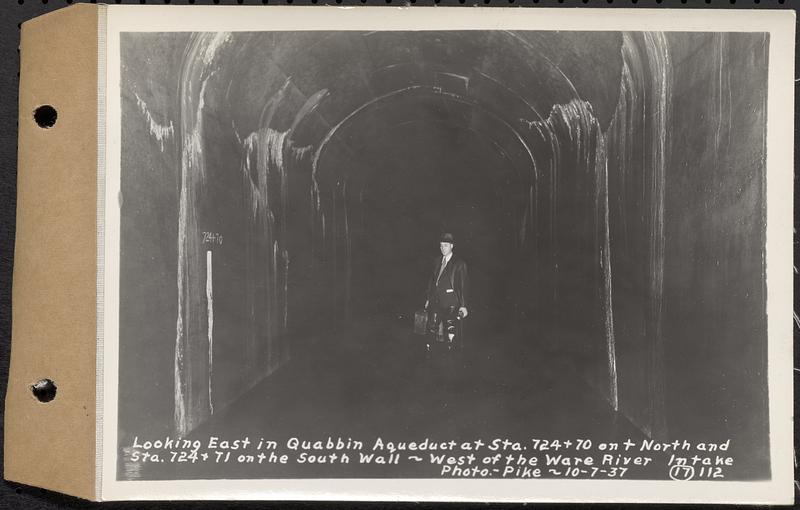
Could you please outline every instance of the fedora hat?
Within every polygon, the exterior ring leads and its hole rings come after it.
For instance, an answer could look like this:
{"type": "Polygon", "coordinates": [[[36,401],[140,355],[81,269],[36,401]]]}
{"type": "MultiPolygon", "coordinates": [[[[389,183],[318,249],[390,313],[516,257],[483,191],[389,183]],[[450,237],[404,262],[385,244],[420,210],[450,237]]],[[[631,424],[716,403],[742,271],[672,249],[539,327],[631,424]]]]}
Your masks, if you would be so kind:
{"type": "Polygon", "coordinates": [[[451,244],[455,244],[454,242],[454,238],[453,234],[449,233],[442,233],[440,237],[440,242],[446,242],[451,244]]]}

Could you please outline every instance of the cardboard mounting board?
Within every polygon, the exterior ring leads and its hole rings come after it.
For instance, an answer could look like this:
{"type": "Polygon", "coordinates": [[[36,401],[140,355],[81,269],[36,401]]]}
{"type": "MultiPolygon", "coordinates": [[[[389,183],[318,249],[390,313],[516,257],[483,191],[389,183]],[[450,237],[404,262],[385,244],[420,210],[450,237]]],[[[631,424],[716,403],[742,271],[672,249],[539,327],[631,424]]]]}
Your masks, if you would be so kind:
{"type": "Polygon", "coordinates": [[[77,5],[33,19],[22,26],[19,113],[19,141],[17,223],[13,284],[12,347],[5,415],[5,479],[95,500],[96,356],[96,278],[98,95],[98,6],[77,5]],[[46,377],[57,385],[56,399],[43,404],[34,397],[30,386],[46,377]],[[38,126],[33,117],[34,110],[42,105],[52,105],[58,114],[55,126],[46,129],[38,126]]]}
{"type": "MultiPolygon", "coordinates": [[[[168,8],[118,8],[81,4],[48,14],[23,24],[19,110],[19,166],[17,231],[13,300],[13,338],[5,420],[5,479],[89,499],[226,498],[444,500],[497,500],[499,494],[472,480],[389,480],[381,485],[357,479],[331,481],[323,479],[273,480],[173,480],[168,483],[114,479],[117,457],[113,446],[103,451],[102,443],[115,445],[119,353],[103,344],[102,337],[112,339],[115,324],[112,313],[119,303],[110,292],[107,304],[102,292],[117,273],[105,265],[104,248],[114,252],[114,244],[104,237],[104,215],[113,210],[119,196],[113,187],[106,188],[106,170],[118,165],[119,94],[105,98],[105,82],[112,91],[119,69],[119,34],[126,31],[258,31],[271,23],[273,29],[341,30],[332,18],[351,16],[347,21],[363,30],[387,9],[317,9],[313,16],[308,9],[272,8],[267,20],[263,10],[194,10],[185,18],[168,8]],[[59,389],[53,402],[41,403],[34,396],[30,387],[42,378],[54,381],[59,389]],[[56,125],[44,130],[32,118],[35,108],[47,104],[59,111],[56,125]],[[105,126],[106,113],[114,113],[105,126]]],[[[632,481],[623,489],[608,482],[585,492],[551,479],[552,498],[641,501],[707,501],[702,484],[688,484],[675,491],[670,482],[632,481]]],[[[730,501],[760,503],[767,497],[786,502],[791,498],[790,454],[773,447],[775,465],[783,468],[772,481],[782,489],[780,495],[764,496],[768,491],[747,491],[756,487],[732,482],[727,487],[730,501]]],[[[789,172],[792,155],[787,113],[771,134],[771,146],[784,149],[769,154],[775,166],[789,172]]],[[[786,342],[770,346],[770,360],[785,359],[790,349],[790,320],[776,321],[772,314],[771,334],[786,342]]],[[[785,446],[791,441],[788,406],[782,406],[772,418],[774,444],[785,446]]],[[[442,18],[424,16],[401,9],[397,19],[384,23],[437,29],[442,18]]],[[[622,9],[616,22],[627,20],[626,30],[664,30],[663,25],[642,23],[637,13],[622,9]]],[[[685,12],[673,21],[670,30],[701,31],[708,28],[685,12]]],[[[771,81],[780,83],[784,98],[791,99],[790,70],[769,69],[771,81]]],[[[792,373],[787,363],[770,365],[771,393],[777,395],[774,380],[787,381],[792,373]]],[[[774,214],[768,230],[773,239],[786,239],[788,223],[776,223],[774,214]]],[[[770,189],[782,212],[792,207],[789,191],[770,189]]],[[[772,281],[771,296],[787,297],[792,292],[788,283],[772,281]]],[[[785,50],[795,19],[781,19],[781,41],[785,50]]],[[[787,243],[778,252],[778,268],[790,269],[787,243]]],[[[743,16],[720,17],[724,29],[732,31],[743,16]]],[[[592,14],[574,14],[596,30],[592,14]]],[[[772,119],[781,102],[769,101],[772,119]]],[[[473,16],[465,8],[448,13],[473,16]]],[[[788,307],[782,306],[780,318],[788,318],[788,307]]]]}

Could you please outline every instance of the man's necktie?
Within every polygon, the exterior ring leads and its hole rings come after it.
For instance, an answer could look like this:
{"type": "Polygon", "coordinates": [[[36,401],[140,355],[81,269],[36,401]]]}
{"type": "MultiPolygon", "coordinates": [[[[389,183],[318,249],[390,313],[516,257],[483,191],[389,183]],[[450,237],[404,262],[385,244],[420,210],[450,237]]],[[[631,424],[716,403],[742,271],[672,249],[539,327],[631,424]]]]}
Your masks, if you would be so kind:
{"type": "Polygon", "coordinates": [[[444,256],[442,262],[441,266],[440,271],[437,277],[436,283],[438,286],[438,282],[441,277],[442,274],[447,263],[447,260],[444,256]]]}

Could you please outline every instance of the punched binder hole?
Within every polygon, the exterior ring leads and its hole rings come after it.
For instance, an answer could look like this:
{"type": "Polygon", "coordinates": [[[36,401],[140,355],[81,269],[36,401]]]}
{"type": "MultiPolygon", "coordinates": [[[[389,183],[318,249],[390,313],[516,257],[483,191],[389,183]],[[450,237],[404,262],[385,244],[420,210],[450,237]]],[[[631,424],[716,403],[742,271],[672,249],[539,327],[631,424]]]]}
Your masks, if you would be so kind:
{"type": "Polygon", "coordinates": [[[51,401],[56,397],[57,388],[54,382],[49,379],[42,379],[31,386],[32,394],[41,402],[46,403],[51,401]]]}
{"type": "Polygon", "coordinates": [[[43,105],[36,108],[34,112],[34,119],[38,126],[45,129],[53,127],[55,125],[57,117],[57,112],[55,108],[50,105],[43,105]]]}

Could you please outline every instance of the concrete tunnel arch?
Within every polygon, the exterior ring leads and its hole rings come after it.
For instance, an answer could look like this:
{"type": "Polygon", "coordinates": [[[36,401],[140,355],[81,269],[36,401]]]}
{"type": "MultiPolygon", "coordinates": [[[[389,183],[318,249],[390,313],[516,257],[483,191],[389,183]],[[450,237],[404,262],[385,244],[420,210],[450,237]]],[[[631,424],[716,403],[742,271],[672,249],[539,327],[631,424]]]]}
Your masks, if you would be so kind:
{"type": "MultiPolygon", "coordinates": [[[[382,94],[357,106],[332,126],[324,109],[331,101],[337,85],[320,86],[314,93],[300,94],[302,105],[295,99],[301,86],[283,70],[286,63],[271,66],[273,76],[284,77],[275,93],[261,96],[264,107],[250,110],[259,112],[254,131],[246,137],[239,124],[223,122],[218,118],[236,114],[221,108],[230,104],[233,90],[258,90],[258,87],[237,85],[243,79],[224,66],[224,58],[234,45],[230,43],[240,34],[200,34],[193,37],[187,48],[182,74],[182,169],[181,227],[184,233],[198,228],[203,208],[197,192],[206,186],[206,180],[219,169],[207,164],[213,149],[203,146],[203,138],[213,123],[220,123],[219,129],[227,130],[251,152],[243,161],[251,190],[253,215],[273,241],[261,249],[269,260],[263,276],[272,281],[283,280],[268,293],[266,308],[279,308],[268,321],[272,339],[287,337],[286,324],[274,328],[275,317],[289,315],[287,295],[290,253],[286,241],[287,206],[286,202],[289,174],[311,165],[311,199],[320,208],[316,165],[327,144],[348,121],[370,106],[420,90],[426,90],[450,101],[469,106],[505,127],[506,136],[525,150],[534,176],[538,174],[534,151],[553,151],[552,133],[545,133],[550,117],[544,119],[538,111],[552,101],[581,102],[574,83],[553,61],[529,44],[518,45],[530,58],[522,60],[548,78],[549,84],[535,93],[541,105],[534,105],[518,90],[505,84],[486,69],[472,69],[479,86],[470,88],[469,95],[449,90],[448,77],[455,77],[455,87],[462,74],[451,71],[446,65],[423,69],[408,64],[383,66],[392,73],[408,71],[422,80],[409,82],[401,89],[382,94]],[[275,174],[282,192],[274,196],[275,174]],[[307,129],[310,123],[321,125],[324,129],[307,129]],[[216,119],[205,112],[216,107],[216,119]],[[505,105],[507,112],[497,112],[497,105],[505,105]],[[520,116],[520,104],[528,114],[520,116]],[[316,141],[308,136],[310,132],[316,132],[316,141]]],[[[202,308],[196,296],[200,295],[202,272],[187,266],[202,265],[201,248],[190,237],[182,233],[179,276],[181,292],[176,345],[176,428],[183,433],[193,428],[212,412],[211,349],[201,351],[188,347],[189,337],[210,338],[202,313],[190,313],[191,308],[202,308]],[[191,376],[192,370],[208,375],[209,382],[204,383],[191,376]],[[186,363],[186,351],[194,352],[193,361],[186,363]],[[207,387],[207,391],[192,390],[196,384],[207,387]]],[[[266,369],[253,368],[254,377],[262,377],[286,362],[287,347],[266,352],[266,369]]],[[[235,49],[240,56],[266,50],[256,34],[244,34],[249,40],[235,49]]],[[[528,209],[533,216],[537,183],[531,182],[528,209]]],[[[520,39],[516,34],[503,34],[503,38],[520,39]]],[[[267,340],[269,346],[282,340],[267,340]]],[[[367,90],[379,89],[373,83],[367,90]]],[[[326,218],[321,218],[324,233],[326,218]]],[[[347,93],[357,97],[358,90],[347,93]]]]}
{"type": "MultiPolygon", "coordinates": [[[[326,272],[338,234],[311,256],[316,208],[313,199],[310,160],[327,131],[365,102],[411,84],[460,94],[468,77],[468,95],[507,120],[524,138],[537,159],[537,188],[518,191],[536,205],[521,216],[519,253],[535,264],[511,264],[528,294],[514,321],[516,338],[552,341],[552,351],[571,363],[563,375],[591,397],[577,399],[650,438],[707,440],[706,431],[720,434],[713,439],[737,438],[744,459],[736,473],[768,473],[767,343],[763,280],[766,94],[768,33],[681,33],[479,32],[465,33],[126,33],[121,35],[122,170],[120,308],[119,445],[129,445],[133,435],[200,434],[218,425],[224,430],[228,412],[261,413],[261,429],[270,429],[275,408],[259,404],[261,394],[299,393],[281,382],[301,382],[303,362],[326,353],[315,348],[348,349],[344,334],[319,331],[324,319],[304,320],[307,305],[341,320],[329,304],[332,287],[304,275],[326,272]],[[616,351],[617,392],[611,385],[610,345],[616,351]],[[213,328],[209,325],[208,281],[213,281],[213,328]],[[579,99],[557,70],[571,81],[579,99]]],[[[496,136],[500,149],[473,133],[499,130],[466,114],[455,114],[431,102],[432,112],[388,133],[427,148],[408,163],[433,168],[425,156],[475,144],[468,156],[485,169],[493,165],[509,176],[526,169],[524,153],[503,128],[496,136]],[[486,154],[503,149],[510,159],[490,159],[486,154]],[[458,140],[447,142],[448,128],[458,140]]],[[[344,137],[320,165],[337,174],[349,163],[373,170],[398,171],[405,148],[348,159],[346,150],[363,155],[363,143],[344,137]]],[[[400,179],[366,179],[366,214],[381,222],[403,199],[400,179]],[[389,198],[382,211],[373,204],[389,198]]],[[[533,380],[496,372],[501,379],[526,383],[528,392],[504,393],[507,407],[549,402],[533,380]]],[[[356,122],[351,132],[381,127],[369,114],[356,122]]],[[[402,123],[402,106],[381,113],[402,123]]],[[[505,362],[523,371],[533,366],[520,358],[505,362]]],[[[556,417],[570,414],[557,402],[548,408],[556,417]]],[[[538,427],[535,409],[519,420],[538,427]]],[[[287,399],[276,412],[300,412],[287,399]]],[[[363,367],[356,359],[344,358],[341,367],[363,367]]],[[[471,175],[488,191],[496,185],[471,175]]],[[[319,374],[335,385],[337,373],[319,374]]],[[[327,227],[342,224],[326,213],[327,227]]]]}
{"type": "MultiPolygon", "coordinates": [[[[271,35],[268,41],[253,33],[192,36],[180,79],[183,102],[179,109],[180,215],[179,307],[175,351],[175,430],[188,433],[248,388],[289,361],[293,344],[288,340],[295,308],[284,289],[294,284],[294,294],[302,293],[295,275],[316,263],[303,256],[303,245],[292,232],[303,232],[314,240],[313,155],[330,129],[365,102],[391,91],[397,83],[428,88],[459,86],[447,77],[470,75],[470,94],[513,126],[537,157],[538,183],[524,231],[526,256],[535,261],[524,275],[543,290],[531,307],[554,312],[551,321],[581,323],[575,338],[588,331],[610,341],[594,347],[579,339],[566,346],[588,359],[585,373],[605,398],[650,437],[668,437],[664,405],[683,406],[665,399],[664,351],[695,352],[675,335],[675,324],[681,322],[681,287],[669,288],[663,273],[674,271],[686,260],[685,246],[679,241],[683,226],[668,216],[681,208],[691,209],[678,195],[694,196],[680,177],[694,164],[669,144],[664,133],[682,137],[681,126],[702,141],[704,125],[690,126],[692,113],[706,108],[688,88],[693,74],[723,71],[730,62],[748,69],[760,61],[736,57],[728,38],[715,35],[696,35],[687,42],[669,34],[512,34],[527,42],[486,60],[447,66],[473,52],[468,44],[456,51],[459,34],[447,34],[441,45],[429,37],[415,48],[397,46],[392,34],[349,34],[337,42],[329,36],[313,42],[308,34],[271,35]],[[242,368],[235,381],[221,381],[212,368],[204,304],[205,250],[191,233],[207,228],[225,228],[243,224],[253,242],[226,236],[245,255],[225,253],[229,246],[213,249],[215,259],[245,265],[255,275],[241,306],[232,306],[231,315],[267,311],[249,327],[240,358],[227,362],[242,368]],[[582,280],[596,283],[582,307],[592,313],[573,313],[565,305],[576,295],[582,280]],[[620,351],[618,388],[611,385],[612,362],[601,358],[615,337],[620,351]],[[698,68],[693,51],[717,51],[719,69],[698,68]],[[220,215],[204,194],[210,189],[221,189],[230,210],[220,215]],[[582,250],[592,257],[592,265],[567,256],[582,250]],[[333,56],[345,46],[354,48],[346,62],[333,56]],[[245,70],[236,67],[237,57],[254,65],[245,70]],[[519,76],[502,70],[517,61],[519,76]],[[341,80],[324,80],[339,67],[341,80]],[[672,326],[661,328],[661,317],[670,317],[672,326]],[[610,273],[611,262],[626,273],[610,273]],[[672,338],[675,348],[660,339],[672,338]]],[[[716,109],[733,111],[733,101],[713,86],[707,93],[716,109]]],[[[510,34],[490,34],[473,46],[503,47],[510,34]]],[[[215,335],[214,367],[223,362],[224,335],[215,335]]],[[[756,55],[760,44],[755,36],[739,45],[756,55]]],[[[758,104],[758,86],[750,92],[735,91],[758,104]]],[[[743,267],[750,267],[750,251],[740,253],[743,267]]],[[[759,186],[757,178],[742,176],[746,186],[759,186]]],[[[719,133],[711,137],[723,148],[726,137],[719,133]]],[[[226,319],[217,314],[215,328],[222,328],[226,319]]],[[[693,148],[697,161],[711,157],[693,148]]],[[[722,285],[713,279],[696,285],[722,285]]],[[[683,384],[672,375],[671,386],[683,384]]],[[[761,136],[754,125],[753,141],[761,136]]],[[[750,203],[751,218],[759,216],[750,203]]],[[[684,422],[671,420],[677,430],[684,422]]]]}

